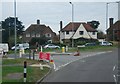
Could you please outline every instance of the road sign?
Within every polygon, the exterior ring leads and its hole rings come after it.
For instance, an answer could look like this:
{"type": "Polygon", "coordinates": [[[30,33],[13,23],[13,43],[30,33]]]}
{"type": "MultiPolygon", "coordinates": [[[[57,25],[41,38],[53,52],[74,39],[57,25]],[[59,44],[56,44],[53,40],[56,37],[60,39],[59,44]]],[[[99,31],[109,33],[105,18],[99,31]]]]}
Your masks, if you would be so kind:
{"type": "Polygon", "coordinates": [[[39,59],[42,60],[50,60],[50,53],[46,53],[40,52],[39,55],[39,59]]]}

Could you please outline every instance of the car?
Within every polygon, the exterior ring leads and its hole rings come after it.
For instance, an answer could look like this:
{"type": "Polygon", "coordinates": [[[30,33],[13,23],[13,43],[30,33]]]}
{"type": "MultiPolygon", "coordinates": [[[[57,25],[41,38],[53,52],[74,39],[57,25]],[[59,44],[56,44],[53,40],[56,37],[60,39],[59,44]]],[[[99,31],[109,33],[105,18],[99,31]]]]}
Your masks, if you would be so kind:
{"type": "Polygon", "coordinates": [[[0,53],[7,54],[9,52],[9,48],[8,43],[0,43],[0,53]]]}
{"type": "MultiPolygon", "coordinates": [[[[29,49],[29,43],[23,43],[21,44],[16,44],[16,48],[17,50],[20,49],[24,48],[25,49],[29,49]]],[[[10,49],[14,50],[15,48],[15,46],[14,46],[10,49]]]]}
{"type": "Polygon", "coordinates": [[[112,46],[112,43],[111,43],[107,41],[104,41],[100,42],[100,45],[103,46],[112,46]]]}
{"type": "Polygon", "coordinates": [[[47,48],[55,49],[53,48],[61,48],[59,46],[52,44],[48,44],[44,46],[45,50],[47,48]]]}
{"type": "Polygon", "coordinates": [[[86,43],[85,46],[95,46],[97,44],[95,43],[86,43]]]}
{"type": "Polygon", "coordinates": [[[0,54],[3,54],[3,50],[4,49],[0,48],[0,54]]]}

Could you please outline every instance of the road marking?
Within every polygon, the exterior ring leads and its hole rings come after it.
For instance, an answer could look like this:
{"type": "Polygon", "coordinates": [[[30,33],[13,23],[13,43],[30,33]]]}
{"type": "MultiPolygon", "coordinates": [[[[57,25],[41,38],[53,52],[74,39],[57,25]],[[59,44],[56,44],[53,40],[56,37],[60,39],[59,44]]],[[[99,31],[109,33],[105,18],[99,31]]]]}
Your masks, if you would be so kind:
{"type": "Polygon", "coordinates": [[[117,84],[117,80],[115,75],[113,75],[115,83],[117,84]]]}
{"type": "Polygon", "coordinates": [[[116,65],[113,67],[113,71],[116,69],[116,65]]]}
{"type": "Polygon", "coordinates": [[[54,61],[53,66],[55,70],[56,68],[55,62],[54,61]]]}
{"type": "MultiPolygon", "coordinates": [[[[61,66],[56,67],[55,62],[54,65],[54,70],[57,71],[61,68],[66,66],[69,65],[69,64],[81,59],[92,56],[98,55],[111,52],[113,51],[108,51],[106,52],[99,52],[94,54],[88,55],[81,57],[80,58],[69,62],[61,65],[61,66]]],[[[81,61],[84,62],[86,61],[81,61]]]]}

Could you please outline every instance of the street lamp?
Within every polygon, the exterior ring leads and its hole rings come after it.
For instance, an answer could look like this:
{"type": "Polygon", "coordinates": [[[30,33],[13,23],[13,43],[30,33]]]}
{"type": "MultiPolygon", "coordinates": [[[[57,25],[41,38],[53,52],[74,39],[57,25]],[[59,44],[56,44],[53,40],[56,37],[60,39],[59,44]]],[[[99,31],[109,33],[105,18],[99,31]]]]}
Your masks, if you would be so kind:
{"type": "Polygon", "coordinates": [[[15,19],[14,21],[15,25],[14,23],[15,27],[14,25],[15,29],[15,59],[16,57],[16,39],[17,35],[16,30],[16,0],[14,0],[14,17],[15,19]]]}
{"type": "Polygon", "coordinates": [[[74,32],[74,23],[73,25],[74,19],[74,4],[72,2],[68,2],[72,5],[72,39],[71,37],[72,41],[72,47],[74,47],[74,40],[73,36],[74,32]]]}

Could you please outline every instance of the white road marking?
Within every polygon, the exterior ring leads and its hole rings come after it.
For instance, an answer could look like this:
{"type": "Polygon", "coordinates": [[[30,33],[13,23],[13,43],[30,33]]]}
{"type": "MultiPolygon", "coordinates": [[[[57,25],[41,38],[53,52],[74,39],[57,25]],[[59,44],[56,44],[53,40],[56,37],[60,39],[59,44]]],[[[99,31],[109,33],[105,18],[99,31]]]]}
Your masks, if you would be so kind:
{"type": "MultiPolygon", "coordinates": [[[[69,65],[69,64],[81,59],[92,56],[98,55],[111,52],[113,51],[108,51],[106,52],[99,52],[95,54],[87,55],[78,59],[71,61],[67,63],[61,65],[57,67],[56,66],[54,62],[54,70],[57,71],[61,68],[66,66],[69,65]]],[[[84,62],[85,62],[85,61],[84,60],[84,62]]]]}
{"type": "Polygon", "coordinates": [[[113,75],[115,83],[117,84],[117,80],[115,75],[113,75]]]}
{"type": "Polygon", "coordinates": [[[116,65],[113,67],[113,71],[116,69],[116,65]]]}

